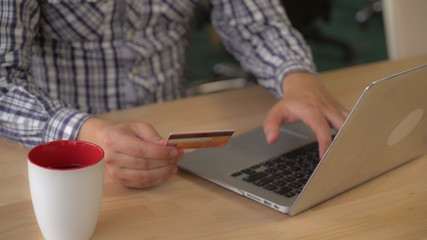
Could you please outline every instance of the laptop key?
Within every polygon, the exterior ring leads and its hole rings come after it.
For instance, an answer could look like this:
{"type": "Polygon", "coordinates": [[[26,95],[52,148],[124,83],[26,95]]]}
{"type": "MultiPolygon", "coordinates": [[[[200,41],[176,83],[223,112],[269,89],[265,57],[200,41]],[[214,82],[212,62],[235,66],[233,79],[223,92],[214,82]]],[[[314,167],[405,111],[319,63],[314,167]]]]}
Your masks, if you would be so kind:
{"type": "Polygon", "coordinates": [[[274,174],[278,172],[280,170],[278,169],[272,168],[268,168],[264,171],[270,173],[270,174],[274,174]]]}
{"type": "Polygon", "coordinates": [[[263,187],[263,188],[269,191],[271,191],[279,187],[275,186],[277,185],[272,184],[268,184],[263,187]]]}
{"type": "Polygon", "coordinates": [[[263,172],[259,172],[255,173],[244,178],[242,179],[248,182],[253,182],[268,175],[267,173],[263,172]]]}
{"type": "Polygon", "coordinates": [[[297,181],[302,184],[306,184],[308,180],[308,178],[302,178],[297,181]]]}
{"type": "Polygon", "coordinates": [[[299,183],[294,182],[289,184],[288,185],[288,186],[295,189],[298,188],[302,187],[303,185],[299,183]]]}
{"type": "Polygon", "coordinates": [[[242,172],[246,174],[251,175],[257,173],[255,170],[248,168],[241,171],[242,172]]]}
{"type": "Polygon", "coordinates": [[[296,195],[297,194],[293,192],[289,192],[283,195],[286,196],[284,197],[290,198],[296,195]]]}
{"type": "Polygon", "coordinates": [[[264,186],[264,185],[269,183],[273,181],[274,179],[270,177],[267,176],[267,177],[262,178],[255,181],[253,183],[258,186],[264,186]]]}
{"type": "Polygon", "coordinates": [[[250,182],[267,190],[271,191],[289,198],[301,192],[301,191],[319,162],[318,153],[318,146],[316,142],[307,146],[268,160],[262,163],[255,164],[236,173],[233,173],[232,176],[237,176],[241,174],[245,174],[244,181],[250,182]]]}
{"type": "Polygon", "coordinates": [[[294,182],[296,179],[292,177],[286,177],[282,179],[284,180],[282,181],[290,182],[294,182]]]}
{"type": "Polygon", "coordinates": [[[283,186],[287,184],[285,181],[279,180],[275,180],[272,184],[276,186],[280,186],[278,187],[283,186]]]}
{"type": "Polygon", "coordinates": [[[253,169],[257,169],[261,167],[263,165],[260,164],[256,164],[258,165],[255,165],[249,168],[253,169]]]}
{"type": "Polygon", "coordinates": [[[305,174],[297,172],[298,173],[294,173],[294,177],[295,177],[299,179],[305,177],[305,174]]]}
{"type": "Polygon", "coordinates": [[[275,193],[282,195],[292,191],[292,189],[285,186],[286,187],[282,187],[274,190],[275,193]]]}

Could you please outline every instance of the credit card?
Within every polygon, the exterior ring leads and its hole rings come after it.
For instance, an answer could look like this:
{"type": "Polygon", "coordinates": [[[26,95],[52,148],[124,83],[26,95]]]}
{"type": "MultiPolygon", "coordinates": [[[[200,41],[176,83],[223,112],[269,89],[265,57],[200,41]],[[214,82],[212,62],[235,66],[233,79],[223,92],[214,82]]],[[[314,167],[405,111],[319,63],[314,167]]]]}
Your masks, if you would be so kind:
{"type": "Polygon", "coordinates": [[[220,130],[216,131],[210,131],[188,132],[174,133],[170,133],[164,146],[176,146],[181,149],[209,148],[219,147],[223,147],[227,144],[234,132],[234,130],[220,130]]]}

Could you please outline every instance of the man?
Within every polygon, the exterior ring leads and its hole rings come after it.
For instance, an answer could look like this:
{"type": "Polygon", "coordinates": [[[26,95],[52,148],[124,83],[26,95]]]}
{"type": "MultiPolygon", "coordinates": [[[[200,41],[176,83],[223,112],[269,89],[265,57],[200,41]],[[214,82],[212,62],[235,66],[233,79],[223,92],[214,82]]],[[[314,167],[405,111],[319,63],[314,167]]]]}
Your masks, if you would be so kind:
{"type": "MultiPolygon", "coordinates": [[[[183,77],[188,36],[195,1],[183,0],[2,0],[0,18],[0,128],[1,136],[31,147],[47,141],[62,139],[79,139],[96,143],[104,148],[106,168],[112,178],[124,186],[141,188],[158,185],[168,180],[177,170],[177,164],[184,152],[176,148],[162,146],[164,140],[148,122],[110,122],[91,115],[108,111],[175,99],[183,96],[183,77]]],[[[277,139],[280,125],[302,120],[315,131],[322,156],[331,141],[330,128],[339,129],[348,113],[325,89],[315,71],[310,52],[300,34],[292,28],[279,1],[233,0],[211,0],[211,20],[221,36],[226,48],[240,61],[243,68],[256,76],[260,84],[281,98],[269,112],[264,123],[266,138],[270,144],[277,139]]]]}

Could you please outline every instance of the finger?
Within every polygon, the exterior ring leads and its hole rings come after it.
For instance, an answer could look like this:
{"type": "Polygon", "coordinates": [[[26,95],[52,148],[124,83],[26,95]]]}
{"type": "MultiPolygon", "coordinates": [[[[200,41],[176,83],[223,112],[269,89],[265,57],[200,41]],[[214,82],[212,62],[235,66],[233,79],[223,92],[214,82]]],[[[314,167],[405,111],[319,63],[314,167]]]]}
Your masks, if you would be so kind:
{"type": "Polygon", "coordinates": [[[157,143],[156,144],[164,146],[166,144],[167,140],[168,139],[161,139],[156,141],[153,143],[157,143]]]}
{"type": "Polygon", "coordinates": [[[158,144],[150,142],[145,141],[137,137],[123,134],[125,135],[120,136],[120,140],[115,141],[114,146],[110,146],[117,152],[137,158],[152,159],[172,159],[178,156],[179,154],[178,148],[171,146],[162,146],[158,144]]]}
{"type": "Polygon", "coordinates": [[[144,188],[156,186],[161,184],[165,182],[173,176],[177,171],[177,165],[171,165],[171,166],[149,170],[141,170],[127,169],[125,168],[118,171],[113,175],[116,181],[123,185],[127,187],[138,188],[144,188]]]}
{"type": "Polygon", "coordinates": [[[132,128],[139,138],[140,138],[146,141],[153,142],[153,143],[161,141],[163,139],[154,128],[154,127],[149,124],[134,124],[133,123],[132,128]]]}
{"type": "Polygon", "coordinates": [[[316,136],[318,142],[319,148],[319,157],[323,157],[327,149],[331,143],[332,139],[330,130],[330,126],[327,120],[323,117],[317,118],[317,120],[313,117],[314,118],[309,118],[309,119],[306,123],[314,132],[316,136]]]}
{"type": "Polygon", "coordinates": [[[149,170],[151,169],[164,167],[170,165],[177,164],[180,158],[176,157],[177,158],[163,159],[148,159],[140,158],[128,155],[121,153],[117,153],[113,156],[109,156],[105,160],[106,164],[110,164],[116,166],[116,167],[132,169],[139,170],[149,170]]]}
{"type": "Polygon", "coordinates": [[[330,113],[327,113],[326,116],[327,120],[332,128],[338,131],[342,126],[346,118],[346,116],[340,111],[334,111],[330,113]]]}
{"type": "Polygon", "coordinates": [[[344,108],[341,110],[342,117],[343,116],[345,119],[349,116],[350,112],[350,111],[344,108]]]}
{"type": "Polygon", "coordinates": [[[278,109],[276,108],[272,108],[268,113],[264,121],[263,126],[266,139],[269,144],[276,142],[279,136],[280,130],[280,125],[284,122],[283,118],[285,118],[285,113],[282,113],[275,109],[278,109]]]}

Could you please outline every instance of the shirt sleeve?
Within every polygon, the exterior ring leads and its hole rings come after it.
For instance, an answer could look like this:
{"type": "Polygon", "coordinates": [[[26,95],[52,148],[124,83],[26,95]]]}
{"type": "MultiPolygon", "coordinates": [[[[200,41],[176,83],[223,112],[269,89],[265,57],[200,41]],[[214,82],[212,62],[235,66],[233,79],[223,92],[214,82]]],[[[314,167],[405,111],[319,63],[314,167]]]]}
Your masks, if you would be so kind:
{"type": "Polygon", "coordinates": [[[22,143],[27,146],[32,147],[44,142],[62,139],[76,139],[79,130],[83,122],[91,115],[69,108],[60,101],[52,98],[33,83],[30,71],[31,56],[33,48],[33,44],[38,28],[38,23],[40,19],[40,12],[37,0],[25,1],[18,1],[6,0],[1,2],[0,21],[0,133],[2,137],[18,142],[22,143]]]}
{"type": "Polygon", "coordinates": [[[285,12],[285,9],[279,0],[212,0],[211,3],[212,8],[211,17],[212,22],[222,39],[226,49],[232,53],[237,60],[239,60],[244,70],[255,75],[261,85],[272,92],[278,97],[283,97],[281,86],[282,81],[287,74],[294,72],[309,72],[317,75],[316,70],[312,57],[310,49],[302,36],[297,30],[293,28],[285,12]]]}

